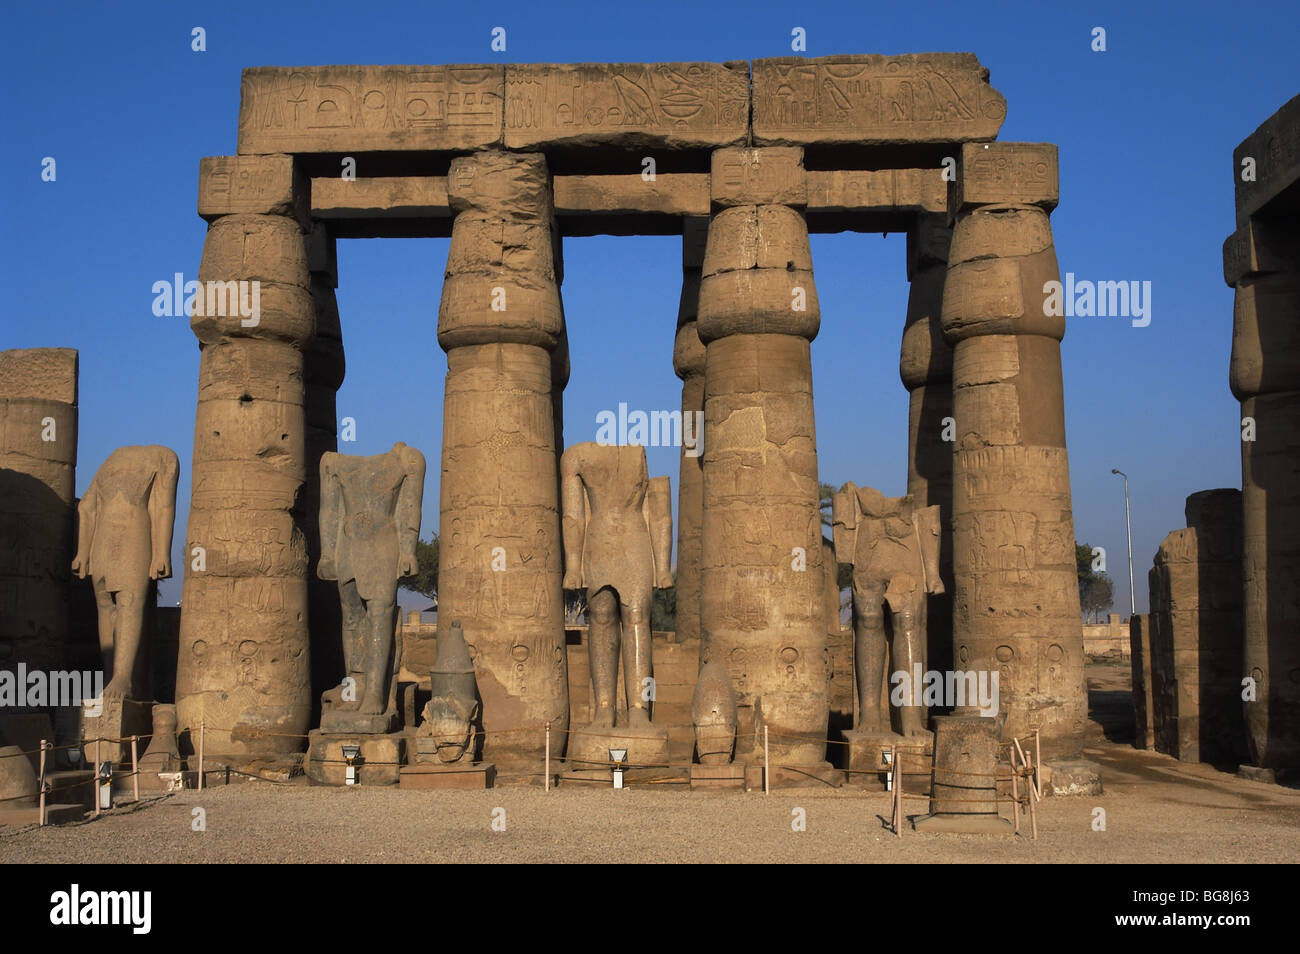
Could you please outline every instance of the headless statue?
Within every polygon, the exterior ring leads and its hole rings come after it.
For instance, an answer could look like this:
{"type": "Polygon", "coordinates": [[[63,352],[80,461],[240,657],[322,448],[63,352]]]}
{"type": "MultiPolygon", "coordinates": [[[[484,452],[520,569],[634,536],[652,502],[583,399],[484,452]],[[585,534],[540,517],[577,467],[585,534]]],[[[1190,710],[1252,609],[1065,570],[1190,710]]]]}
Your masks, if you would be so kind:
{"type": "Polygon", "coordinates": [[[938,505],[915,509],[912,496],[886,498],[876,490],[847,483],[833,497],[833,528],[837,558],[853,565],[853,613],[855,633],[855,662],[859,708],[858,730],[873,733],[888,732],[890,727],[882,722],[881,701],[887,655],[892,658],[892,672],[905,672],[915,694],[899,709],[900,729],[907,736],[926,732],[926,713],[920,698],[921,687],[913,684],[916,663],[925,672],[925,611],[927,595],[945,591],[939,575],[940,517],[938,505]],[[892,633],[887,653],[886,612],[892,633]]]}
{"type": "Polygon", "coordinates": [[[672,536],[672,521],[668,477],[648,477],[644,447],[604,445],[589,442],[571,446],[563,455],[561,463],[565,589],[587,589],[594,725],[605,729],[614,727],[619,660],[621,653],[630,727],[650,725],[650,693],[643,691],[652,675],[651,608],[653,589],[673,586],[669,566],[672,536]]]}
{"type": "Polygon", "coordinates": [[[425,460],[421,452],[398,441],[389,453],[367,457],[326,452],[321,459],[320,535],[322,552],[317,571],[320,579],[337,580],[340,595],[346,674],[342,684],[322,695],[322,730],[390,732],[396,725],[396,671],[399,661],[396,643],[396,594],[399,579],[416,573],[416,544],[420,526],[425,460]]]}
{"type": "Polygon", "coordinates": [[[114,451],[97,472],[78,506],[78,549],[71,568],[80,579],[90,576],[97,606],[99,641],[104,668],[111,676],[104,695],[128,698],[135,689],[134,678],[141,655],[146,613],[156,580],[172,577],[170,558],[179,466],[176,454],[165,446],[125,446],[114,451]]]}

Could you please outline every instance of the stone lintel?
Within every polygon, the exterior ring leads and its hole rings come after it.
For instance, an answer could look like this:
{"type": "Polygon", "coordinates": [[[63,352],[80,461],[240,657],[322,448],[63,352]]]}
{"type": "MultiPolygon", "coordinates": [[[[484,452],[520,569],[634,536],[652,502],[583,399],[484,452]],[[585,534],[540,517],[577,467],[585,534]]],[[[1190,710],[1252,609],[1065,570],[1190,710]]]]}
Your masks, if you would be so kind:
{"type": "Polygon", "coordinates": [[[996,142],[992,143],[965,143],[961,147],[956,179],[948,183],[948,209],[950,218],[981,205],[1012,204],[1037,206],[1050,213],[1058,205],[1059,191],[1058,151],[1055,144],[1037,143],[996,142]]]}
{"type": "Polygon", "coordinates": [[[265,156],[227,156],[201,158],[197,209],[199,216],[209,222],[223,215],[246,213],[293,216],[305,228],[310,226],[309,213],[310,201],[308,180],[296,169],[293,157],[288,155],[269,155],[265,156]]]}
{"type": "Polygon", "coordinates": [[[988,84],[988,71],[972,53],[927,53],[898,55],[841,55],[816,58],[788,57],[754,60],[752,69],[753,141],[756,145],[861,145],[962,142],[994,139],[1006,115],[1006,99],[988,84]]]}
{"type": "Polygon", "coordinates": [[[1240,279],[1250,274],[1300,270],[1300,238],[1287,222],[1264,219],[1250,219],[1225,240],[1223,247],[1224,278],[1227,284],[1234,287],[1240,279]]]}
{"type": "Polygon", "coordinates": [[[802,207],[808,203],[808,176],[805,171],[803,149],[798,147],[731,147],[714,150],[711,159],[710,189],[713,203],[720,207],[765,204],[777,204],[802,207]]]}
{"type": "Polygon", "coordinates": [[[1236,222],[1239,228],[1245,225],[1249,218],[1266,209],[1270,202],[1300,179],[1300,94],[1286,103],[1237,146],[1233,154],[1233,169],[1235,188],[1236,222]],[[1243,161],[1247,159],[1253,159],[1253,180],[1243,182],[1243,161]]]}

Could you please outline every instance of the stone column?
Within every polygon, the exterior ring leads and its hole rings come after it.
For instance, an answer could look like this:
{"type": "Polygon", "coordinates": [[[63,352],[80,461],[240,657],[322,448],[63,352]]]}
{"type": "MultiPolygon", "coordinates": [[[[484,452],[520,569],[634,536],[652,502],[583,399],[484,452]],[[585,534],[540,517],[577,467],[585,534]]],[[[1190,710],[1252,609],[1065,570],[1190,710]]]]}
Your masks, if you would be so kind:
{"type": "MultiPolygon", "coordinates": [[[[64,347],[0,351],[0,670],[16,674],[20,662],[30,670],[63,670],[69,633],[70,567],[74,554],[75,514],[75,474],[78,434],[78,351],[64,347]]],[[[13,699],[0,708],[0,744],[4,744],[5,721],[16,711],[32,711],[33,705],[17,706],[13,699]]]]}
{"type": "Polygon", "coordinates": [[[681,401],[682,443],[679,459],[676,578],[676,642],[682,642],[700,637],[700,556],[703,510],[703,429],[698,426],[704,409],[705,387],[705,347],[699,338],[697,324],[701,275],[708,228],[706,219],[685,218],[683,239],[683,282],[673,354],[674,371],[683,382],[681,401]]]}
{"type": "Polygon", "coordinates": [[[1154,749],[1154,732],[1151,645],[1151,616],[1147,614],[1134,614],[1130,620],[1131,690],[1135,722],[1135,747],[1139,749],[1154,749]]]}
{"type": "Polygon", "coordinates": [[[1065,319],[1046,292],[1060,277],[1047,214],[1057,203],[1057,148],[1047,144],[965,143],[957,181],[950,184],[949,211],[955,222],[942,308],[944,338],[953,346],[953,411],[957,435],[953,465],[954,668],[964,671],[1000,671],[1000,712],[1005,716],[1004,737],[1041,733],[1043,758],[1069,758],[1080,754],[1087,711],[1081,619],[1077,583],[1060,354],[1065,319]]]}
{"type": "Polygon", "coordinates": [[[569,717],[563,617],[556,422],[558,405],[552,374],[564,327],[552,246],[553,206],[548,170],[542,155],[485,152],[452,160],[447,191],[455,215],[439,318],[438,341],[447,353],[440,510],[439,626],[460,622],[475,663],[485,737],[483,757],[498,763],[535,765],[543,757],[544,723],[551,721],[553,758],[562,752],[569,717]]]}
{"type": "Polygon", "coordinates": [[[1300,235],[1292,218],[1248,218],[1224,245],[1225,277],[1235,288],[1234,322],[1230,371],[1231,390],[1242,406],[1242,464],[1244,672],[1255,680],[1256,701],[1244,703],[1246,733],[1251,762],[1261,768],[1287,772],[1300,771],[1300,561],[1300,235]]]}
{"type": "Polygon", "coordinates": [[[941,310],[952,232],[944,213],[921,213],[907,235],[907,272],[911,284],[900,358],[900,376],[909,393],[908,470],[907,492],[918,508],[938,504],[941,515],[940,573],[946,592],[927,597],[925,609],[927,668],[942,672],[952,670],[952,498],[953,430],[947,426],[952,416],[952,348],[943,340],[941,310]]]}
{"type": "Polygon", "coordinates": [[[205,755],[218,758],[261,757],[303,749],[312,708],[308,627],[308,550],[303,507],[306,474],[304,352],[313,341],[316,319],[307,259],[309,184],[288,156],[204,158],[200,169],[199,214],[210,222],[198,279],[205,284],[191,314],[191,327],[200,344],[200,369],[176,688],[179,728],[195,746],[201,719],[206,725],[205,755]],[[236,296],[250,314],[231,306],[236,296]],[[226,301],[211,293],[225,288],[226,301]]]}
{"type": "Polygon", "coordinates": [[[307,243],[308,264],[316,321],[316,335],[304,353],[305,410],[305,485],[299,510],[308,547],[309,620],[311,639],[312,708],[311,725],[319,725],[321,693],[341,683],[345,671],[338,587],[336,581],[319,579],[316,572],[321,550],[319,529],[320,461],[324,452],[338,452],[337,427],[337,391],[344,381],[345,361],[340,319],[335,291],[338,285],[336,241],[322,223],[314,222],[307,243]]]}
{"type": "Polygon", "coordinates": [[[773,762],[807,765],[824,763],[828,706],[823,560],[809,343],[819,328],[819,312],[805,218],[806,185],[800,148],[731,149],[714,152],[712,182],[714,208],[703,267],[698,319],[699,337],[706,346],[705,436],[701,573],[701,661],[720,661],[732,675],[743,729],[747,710],[760,743],[762,722],[770,727],[773,762]]]}

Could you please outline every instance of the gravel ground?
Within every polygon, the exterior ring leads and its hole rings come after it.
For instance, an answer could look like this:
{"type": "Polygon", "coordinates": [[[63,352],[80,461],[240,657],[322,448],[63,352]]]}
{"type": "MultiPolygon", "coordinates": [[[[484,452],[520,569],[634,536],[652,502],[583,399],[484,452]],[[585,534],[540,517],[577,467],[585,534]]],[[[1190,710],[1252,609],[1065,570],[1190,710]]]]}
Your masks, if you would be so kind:
{"type": "MultiPolygon", "coordinates": [[[[1141,862],[1223,863],[1300,861],[1300,790],[1249,781],[1204,765],[1190,765],[1106,739],[1099,721],[1085,755],[1102,765],[1105,793],[1095,797],[1045,799],[1039,810],[1040,840],[1030,841],[1026,815],[1021,837],[922,834],[906,828],[900,838],[885,829],[889,795],[852,789],[779,789],[770,795],[689,791],[685,786],[663,784],[623,790],[572,785],[548,792],[529,787],[437,792],[358,787],[328,788],[254,782],[163,796],[77,824],[43,829],[0,829],[0,862],[161,862],[640,862],[1141,862]],[[192,831],[193,809],[204,808],[207,831],[192,831]],[[1093,831],[1094,808],[1105,808],[1106,831],[1093,831]],[[792,831],[795,808],[806,812],[806,831],[792,831]],[[504,809],[505,831],[493,831],[494,810],[504,809]]],[[[1093,689],[1110,690],[1118,672],[1094,677],[1093,689]]],[[[908,815],[925,814],[926,800],[908,801],[908,815]]]]}

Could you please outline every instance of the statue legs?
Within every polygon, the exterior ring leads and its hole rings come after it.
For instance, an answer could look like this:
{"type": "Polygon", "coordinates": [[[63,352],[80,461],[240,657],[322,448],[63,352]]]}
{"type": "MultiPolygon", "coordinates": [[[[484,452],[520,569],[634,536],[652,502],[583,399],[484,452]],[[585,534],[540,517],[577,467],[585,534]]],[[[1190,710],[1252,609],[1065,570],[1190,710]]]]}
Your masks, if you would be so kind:
{"type": "Polygon", "coordinates": [[[102,580],[97,579],[92,582],[98,610],[98,627],[101,652],[110,680],[104,690],[105,694],[127,696],[130,690],[144,625],[144,602],[140,594],[128,590],[108,591],[102,580]]]}
{"type": "Polygon", "coordinates": [[[629,725],[635,727],[648,726],[650,722],[650,701],[644,688],[654,685],[645,681],[651,677],[652,657],[652,646],[649,602],[643,603],[621,604],[622,631],[621,642],[626,697],[628,701],[629,725]]]}
{"type": "Polygon", "coordinates": [[[919,664],[921,672],[925,671],[924,639],[925,635],[924,622],[925,592],[911,575],[904,573],[892,577],[884,597],[889,606],[892,626],[891,656],[893,671],[906,673],[908,683],[912,688],[911,698],[905,698],[906,704],[900,707],[900,729],[904,735],[918,735],[926,732],[926,710],[922,702],[922,687],[914,682],[915,667],[919,664]]]}
{"type": "Polygon", "coordinates": [[[613,588],[605,587],[588,597],[589,645],[589,658],[593,687],[593,726],[613,728],[616,702],[616,684],[619,656],[619,601],[613,588]]]}
{"type": "Polygon", "coordinates": [[[867,587],[854,586],[853,593],[855,640],[855,666],[859,707],[858,729],[869,732],[888,731],[889,727],[881,724],[880,694],[883,686],[887,647],[883,606],[884,602],[884,583],[867,587]]]}

